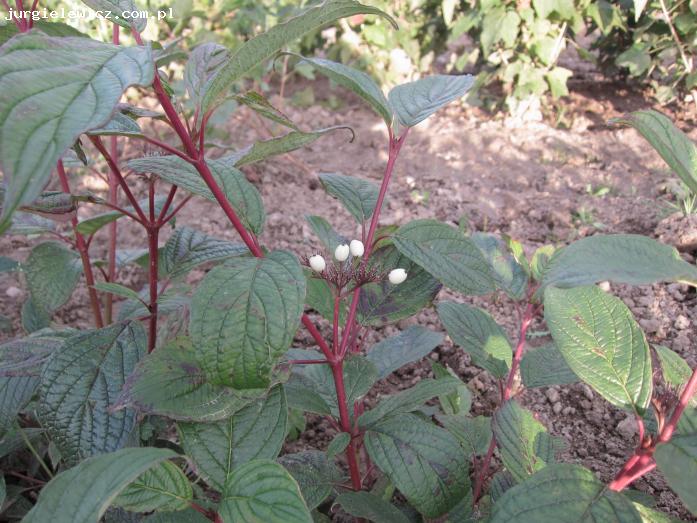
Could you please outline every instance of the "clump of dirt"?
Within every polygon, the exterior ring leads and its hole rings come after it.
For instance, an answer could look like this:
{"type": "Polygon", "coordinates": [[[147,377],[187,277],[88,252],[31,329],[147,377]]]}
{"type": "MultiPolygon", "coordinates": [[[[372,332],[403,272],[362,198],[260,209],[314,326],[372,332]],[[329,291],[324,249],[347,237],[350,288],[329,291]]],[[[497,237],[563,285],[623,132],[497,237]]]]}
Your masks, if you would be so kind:
{"type": "MultiPolygon", "coordinates": [[[[594,233],[634,233],[652,236],[681,249],[686,259],[694,261],[697,221],[675,215],[665,218],[661,186],[671,175],[660,158],[634,130],[607,127],[607,119],[650,104],[638,96],[607,96],[607,85],[590,93],[574,93],[565,114],[569,128],[560,130],[542,122],[513,127],[502,117],[493,118],[477,109],[453,106],[413,129],[399,158],[381,224],[402,223],[419,218],[432,218],[491,233],[506,234],[522,242],[528,254],[543,244],[563,244],[594,233]]],[[[271,249],[289,249],[299,255],[309,255],[319,246],[304,218],[305,214],[324,215],[340,233],[353,238],[361,233],[348,213],[322,191],[317,178],[319,172],[339,172],[379,181],[386,162],[387,135],[379,117],[364,108],[356,98],[339,93],[345,105],[337,110],[319,106],[301,110],[287,106],[286,113],[304,128],[319,128],[348,123],[357,133],[352,144],[342,132],[330,134],[301,151],[243,169],[260,190],[269,216],[260,241],[271,249]]],[[[585,465],[606,481],[612,478],[636,446],[636,429],[625,413],[611,407],[586,385],[573,385],[523,391],[517,398],[555,434],[564,438],[568,445],[560,459],[585,465]]],[[[694,368],[697,364],[697,297],[693,289],[680,284],[635,287],[611,286],[635,314],[651,343],[662,343],[682,355],[694,368]]],[[[499,400],[497,383],[485,372],[471,364],[470,357],[448,339],[428,357],[452,368],[469,386],[474,395],[473,414],[489,415],[499,400]]],[[[221,211],[209,202],[194,197],[176,220],[220,238],[239,239],[221,211]]],[[[516,306],[505,296],[465,298],[443,290],[437,299],[455,299],[486,308],[514,340],[517,330],[516,306]]],[[[0,286],[6,294],[0,301],[0,313],[12,319],[13,330],[2,335],[6,338],[20,333],[19,308],[26,294],[16,275],[0,274],[0,286]]],[[[635,483],[634,487],[656,496],[658,508],[687,520],[689,514],[656,471],[635,483]]],[[[409,365],[380,382],[367,400],[371,405],[380,396],[408,387],[431,373],[427,361],[409,365]]],[[[321,417],[307,416],[308,427],[298,440],[286,445],[286,451],[326,447],[337,431],[321,417]]],[[[241,147],[269,135],[246,110],[240,110],[227,125],[231,142],[241,147]]],[[[86,328],[90,322],[86,291],[82,286],[70,302],[58,312],[57,322],[86,328]]],[[[443,331],[435,312],[431,308],[408,320],[368,333],[367,347],[413,323],[443,331]]],[[[35,241],[20,237],[1,237],[2,251],[24,260],[35,241]]],[[[133,248],[145,245],[139,228],[122,220],[119,225],[119,247],[133,248]]],[[[121,271],[119,281],[136,289],[145,284],[145,273],[130,266],[121,271]]],[[[97,236],[92,247],[96,257],[104,256],[106,245],[102,236],[97,236]]],[[[301,330],[294,341],[297,346],[313,346],[312,339],[301,330]]],[[[138,144],[126,147],[125,156],[138,157],[146,151],[138,144]]],[[[327,323],[315,317],[326,335],[331,336],[327,323]]],[[[328,84],[318,84],[317,93],[329,94],[328,84]]],[[[192,284],[204,275],[199,269],[189,278],[192,284]]],[[[546,328],[538,319],[532,329],[542,333],[546,328]]],[[[163,230],[162,243],[169,234],[163,230]]]]}

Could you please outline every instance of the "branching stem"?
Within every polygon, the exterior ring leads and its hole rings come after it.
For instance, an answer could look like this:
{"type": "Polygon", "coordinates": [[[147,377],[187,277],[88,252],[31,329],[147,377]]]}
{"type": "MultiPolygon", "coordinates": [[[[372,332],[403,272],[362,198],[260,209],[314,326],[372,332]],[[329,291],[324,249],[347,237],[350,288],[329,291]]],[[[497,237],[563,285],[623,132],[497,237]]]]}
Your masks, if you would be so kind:
{"type": "MultiPolygon", "coordinates": [[[[101,306],[95,287],[95,280],[87,245],[83,235],[77,230],[78,222],[76,215],[71,218],[71,223],[75,237],[75,246],[81,258],[85,280],[87,285],[91,308],[93,313],[95,327],[100,328],[104,327],[101,306]]],[[[62,160],[59,160],[57,164],[57,170],[61,186],[63,192],[70,194],[70,188],[68,178],[62,160]]]]}

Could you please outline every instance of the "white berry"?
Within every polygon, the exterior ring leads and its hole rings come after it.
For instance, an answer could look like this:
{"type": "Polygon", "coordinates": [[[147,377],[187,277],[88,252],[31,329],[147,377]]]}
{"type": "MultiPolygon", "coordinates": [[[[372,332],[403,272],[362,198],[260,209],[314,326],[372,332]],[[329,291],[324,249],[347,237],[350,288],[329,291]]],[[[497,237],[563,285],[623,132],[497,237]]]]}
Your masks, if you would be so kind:
{"type": "Polygon", "coordinates": [[[359,257],[363,256],[364,252],[364,243],[359,240],[355,240],[355,239],[350,242],[350,251],[351,255],[355,257],[359,257]]]}
{"type": "Polygon", "coordinates": [[[309,263],[311,268],[316,272],[320,273],[324,271],[326,267],[326,263],[324,258],[320,255],[314,255],[309,258],[309,263]]]}
{"type": "Polygon", "coordinates": [[[350,250],[349,246],[345,244],[343,244],[336,247],[334,255],[336,259],[337,260],[341,262],[345,261],[348,258],[350,250]]]}
{"type": "Polygon", "coordinates": [[[407,277],[407,272],[402,268],[398,268],[393,270],[389,272],[388,278],[391,283],[395,285],[399,284],[405,281],[407,277]]]}

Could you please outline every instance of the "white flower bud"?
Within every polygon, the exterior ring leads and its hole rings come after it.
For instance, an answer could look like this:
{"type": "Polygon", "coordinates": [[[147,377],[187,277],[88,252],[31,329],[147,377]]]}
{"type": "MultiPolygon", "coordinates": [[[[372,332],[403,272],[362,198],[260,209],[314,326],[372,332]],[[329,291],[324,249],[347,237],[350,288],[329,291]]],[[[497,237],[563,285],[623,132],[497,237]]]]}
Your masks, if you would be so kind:
{"type": "Polygon", "coordinates": [[[407,277],[407,272],[402,268],[396,268],[389,272],[388,278],[390,282],[395,285],[399,284],[405,281],[407,277]]]}
{"type": "Polygon", "coordinates": [[[351,255],[355,257],[359,257],[363,256],[364,252],[364,244],[359,240],[355,240],[355,239],[350,242],[350,251],[351,255]]]}
{"type": "Polygon", "coordinates": [[[348,258],[350,249],[348,245],[344,244],[343,244],[336,247],[334,255],[336,259],[337,260],[341,262],[345,261],[348,258]]]}
{"type": "Polygon", "coordinates": [[[324,258],[320,255],[314,255],[309,258],[309,263],[311,268],[316,272],[320,273],[324,271],[326,267],[326,263],[324,258]]]}

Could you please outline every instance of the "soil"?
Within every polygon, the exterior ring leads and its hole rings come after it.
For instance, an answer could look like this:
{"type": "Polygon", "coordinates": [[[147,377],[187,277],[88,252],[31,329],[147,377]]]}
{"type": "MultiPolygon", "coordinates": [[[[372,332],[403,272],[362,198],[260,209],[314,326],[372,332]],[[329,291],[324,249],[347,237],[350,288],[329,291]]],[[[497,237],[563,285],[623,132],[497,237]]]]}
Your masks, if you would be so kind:
{"type": "MultiPolygon", "coordinates": [[[[522,242],[528,254],[544,243],[562,244],[597,232],[644,234],[681,247],[683,257],[693,263],[697,248],[694,236],[696,222],[670,210],[666,185],[674,178],[662,161],[633,130],[607,127],[608,118],[651,105],[650,101],[613,84],[592,83],[575,92],[565,104],[561,126],[496,118],[476,108],[453,106],[413,129],[401,153],[381,223],[403,223],[418,218],[432,218],[456,224],[466,220],[472,230],[506,234],[522,242]]],[[[271,248],[289,249],[299,255],[310,255],[319,246],[303,216],[314,213],[328,218],[337,230],[350,238],[359,234],[350,216],[321,189],[316,175],[321,172],[340,172],[379,181],[386,161],[386,134],[380,120],[357,100],[324,84],[314,84],[317,98],[342,102],[338,109],[319,105],[304,110],[285,103],[286,113],[305,129],[347,124],[356,130],[356,138],[351,144],[345,131],[338,131],[297,152],[243,170],[261,191],[269,218],[261,242],[271,248]]],[[[585,385],[576,385],[522,391],[517,397],[555,435],[563,437],[568,445],[560,460],[582,464],[595,472],[605,482],[612,478],[636,446],[635,428],[625,413],[611,407],[585,385]]],[[[693,368],[697,365],[697,294],[682,284],[657,285],[637,287],[612,285],[611,291],[623,299],[643,327],[651,343],[666,345],[683,356],[693,368]]],[[[498,401],[497,384],[448,339],[428,357],[454,369],[474,393],[473,414],[490,414],[498,401]]],[[[236,235],[221,212],[205,200],[192,199],[176,220],[218,237],[236,240],[236,235]]],[[[19,310],[27,292],[15,276],[0,273],[0,313],[10,319],[13,327],[0,336],[7,338],[20,334],[19,310]]],[[[691,517],[657,471],[634,483],[635,488],[654,495],[659,509],[689,521],[691,517]]],[[[488,309],[514,340],[516,331],[516,309],[507,297],[464,298],[443,290],[438,298],[466,301],[488,309]]],[[[426,361],[406,367],[379,383],[367,400],[408,387],[431,373],[426,361]]],[[[287,444],[287,451],[326,447],[335,432],[325,420],[308,415],[308,427],[298,441],[287,444]]],[[[259,122],[243,109],[229,122],[230,142],[240,146],[268,136],[259,122]]],[[[66,325],[89,326],[86,290],[81,286],[71,301],[59,311],[55,321],[66,325]]],[[[413,318],[368,334],[367,346],[413,323],[443,330],[431,308],[413,318]]],[[[19,236],[0,239],[2,253],[23,260],[35,242],[19,236]]],[[[143,247],[143,235],[136,226],[120,222],[120,247],[143,247]]],[[[137,289],[145,283],[145,275],[137,268],[122,269],[119,281],[137,289]]],[[[682,128],[691,128],[695,115],[685,109],[670,116],[679,118],[682,128]]],[[[296,338],[297,346],[312,346],[310,337],[301,329],[296,338]]],[[[92,246],[96,255],[102,255],[106,245],[100,235],[92,246]]],[[[81,178],[82,187],[99,188],[92,177],[81,178]]],[[[141,156],[145,150],[126,149],[126,156],[141,156]]],[[[289,96],[307,85],[288,85],[289,96]]],[[[532,330],[543,334],[546,328],[538,320],[532,330]]],[[[545,337],[535,337],[531,343],[544,343],[545,337]]],[[[195,272],[190,281],[200,279],[202,271],[195,272]]]]}

